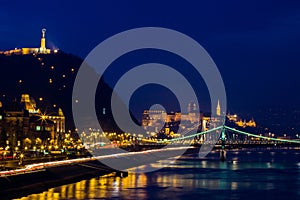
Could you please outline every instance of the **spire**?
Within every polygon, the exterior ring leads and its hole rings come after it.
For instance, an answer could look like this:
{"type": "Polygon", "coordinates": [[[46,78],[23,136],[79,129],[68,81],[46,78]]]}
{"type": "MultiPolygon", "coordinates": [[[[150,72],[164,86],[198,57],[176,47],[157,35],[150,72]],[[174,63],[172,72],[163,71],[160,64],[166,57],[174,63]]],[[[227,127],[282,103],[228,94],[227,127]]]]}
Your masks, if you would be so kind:
{"type": "Polygon", "coordinates": [[[59,108],[58,111],[58,115],[60,116],[64,116],[63,112],[61,108],[59,108]]]}
{"type": "Polygon", "coordinates": [[[221,116],[221,109],[219,99],[217,105],[216,110],[216,114],[217,116],[221,116]]]}

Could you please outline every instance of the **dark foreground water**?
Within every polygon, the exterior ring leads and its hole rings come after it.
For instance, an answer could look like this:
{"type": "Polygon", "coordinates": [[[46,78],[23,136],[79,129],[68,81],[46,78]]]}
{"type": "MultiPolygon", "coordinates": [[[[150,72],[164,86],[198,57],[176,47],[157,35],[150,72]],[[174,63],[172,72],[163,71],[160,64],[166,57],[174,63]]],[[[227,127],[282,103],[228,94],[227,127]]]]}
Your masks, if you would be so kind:
{"type": "Polygon", "coordinates": [[[38,194],[34,194],[21,198],[22,200],[29,199],[49,199],[53,200],[66,199],[124,199],[129,200],[152,199],[168,199],[172,200],[181,199],[250,199],[254,200],[261,199],[300,199],[300,149],[248,149],[244,150],[235,150],[227,151],[227,162],[219,162],[219,152],[215,151],[211,153],[204,159],[200,159],[195,156],[187,156],[181,159],[171,163],[167,160],[143,166],[142,168],[155,168],[160,170],[149,173],[130,173],[128,177],[124,178],[116,177],[112,174],[54,188],[48,190],[38,194]],[[168,165],[169,163],[169,167],[161,168],[168,165]]]}

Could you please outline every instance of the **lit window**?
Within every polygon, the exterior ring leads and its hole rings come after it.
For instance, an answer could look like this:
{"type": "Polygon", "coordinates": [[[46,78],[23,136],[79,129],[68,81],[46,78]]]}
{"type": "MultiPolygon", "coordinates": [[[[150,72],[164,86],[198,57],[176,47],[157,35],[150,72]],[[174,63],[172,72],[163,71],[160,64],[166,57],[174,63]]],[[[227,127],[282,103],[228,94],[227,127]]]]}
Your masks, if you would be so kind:
{"type": "Polygon", "coordinates": [[[0,115],[0,120],[2,120],[2,115],[0,115]]]}
{"type": "Polygon", "coordinates": [[[40,131],[41,129],[41,127],[40,126],[36,126],[36,131],[40,131]]]}

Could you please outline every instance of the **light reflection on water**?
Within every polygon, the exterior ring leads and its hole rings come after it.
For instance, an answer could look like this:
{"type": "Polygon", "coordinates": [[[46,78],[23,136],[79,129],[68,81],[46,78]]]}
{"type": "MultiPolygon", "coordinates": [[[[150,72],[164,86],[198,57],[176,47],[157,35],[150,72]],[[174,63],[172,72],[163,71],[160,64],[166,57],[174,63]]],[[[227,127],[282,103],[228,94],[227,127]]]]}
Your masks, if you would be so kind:
{"type": "MultiPolygon", "coordinates": [[[[21,198],[23,200],[31,199],[35,200],[50,199],[56,200],[67,199],[151,199],[199,199],[203,198],[226,199],[253,199],[254,195],[258,199],[266,199],[270,198],[275,199],[300,199],[300,159],[297,150],[285,150],[265,151],[261,150],[257,151],[227,151],[227,162],[220,162],[218,159],[219,152],[212,152],[205,160],[194,157],[186,157],[171,163],[168,160],[143,166],[141,168],[157,168],[166,167],[161,170],[146,174],[140,173],[129,173],[129,176],[125,178],[116,177],[112,174],[54,188],[39,194],[34,194],[21,198]]],[[[134,171],[140,168],[130,170],[134,171]]]]}

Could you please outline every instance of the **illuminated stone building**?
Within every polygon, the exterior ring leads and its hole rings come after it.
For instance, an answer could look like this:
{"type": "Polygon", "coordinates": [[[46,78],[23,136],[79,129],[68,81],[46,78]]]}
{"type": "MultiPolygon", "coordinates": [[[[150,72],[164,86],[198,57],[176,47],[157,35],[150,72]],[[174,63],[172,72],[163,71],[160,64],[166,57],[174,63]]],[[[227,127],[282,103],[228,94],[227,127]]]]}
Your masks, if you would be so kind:
{"type": "Polygon", "coordinates": [[[215,128],[218,123],[219,125],[219,123],[221,119],[220,116],[221,118],[221,110],[220,101],[218,100],[216,108],[216,116],[211,116],[211,113],[203,115],[202,119],[201,117],[202,123],[202,131],[206,131],[210,129],[211,128],[215,128]]]}
{"type": "Polygon", "coordinates": [[[57,112],[58,113],[47,115],[42,116],[47,120],[49,120],[53,121],[53,122],[55,126],[55,133],[60,134],[65,133],[65,117],[61,108],[59,108],[57,112]]]}
{"type": "Polygon", "coordinates": [[[49,115],[43,113],[37,108],[35,100],[27,94],[22,94],[20,103],[15,100],[12,105],[5,108],[0,107],[0,147],[7,147],[16,150],[25,146],[29,148],[35,146],[39,143],[41,145],[51,141],[57,141],[65,132],[65,117],[60,107],[57,112],[53,112],[49,115]]]}
{"type": "Polygon", "coordinates": [[[237,114],[229,114],[231,113],[227,114],[227,118],[229,121],[236,122],[238,121],[238,117],[237,114]]]}
{"type": "Polygon", "coordinates": [[[234,122],[237,126],[245,128],[248,127],[255,127],[257,126],[255,120],[252,118],[251,120],[247,121],[240,118],[235,114],[234,115],[230,114],[227,114],[227,118],[230,122],[234,122]]]}
{"type": "Polygon", "coordinates": [[[255,123],[254,119],[249,120],[248,122],[245,120],[240,119],[240,120],[235,122],[236,125],[240,127],[246,128],[247,127],[256,127],[256,121],[255,123]]]}
{"type": "Polygon", "coordinates": [[[30,94],[22,94],[21,98],[21,102],[26,110],[31,114],[35,114],[40,112],[36,107],[36,103],[34,99],[33,98],[28,95],[30,94]]]}
{"type": "Polygon", "coordinates": [[[167,113],[163,110],[146,110],[143,112],[142,125],[143,127],[149,134],[154,135],[158,133],[163,133],[167,135],[172,135],[177,131],[179,127],[183,129],[184,130],[194,129],[194,125],[196,125],[200,123],[200,114],[197,108],[196,104],[189,103],[187,108],[188,112],[189,113],[173,112],[167,113]]]}
{"type": "Polygon", "coordinates": [[[29,47],[17,48],[11,50],[1,51],[0,50],[0,54],[9,55],[20,55],[37,54],[46,54],[57,53],[58,51],[57,49],[51,50],[52,49],[47,49],[46,44],[46,39],[45,37],[46,29],[42,29],[42,35],[40,43],[40,47],[33,48],[29,47]]]}
{"type": "Polygon", "coordinates": [[[0,115],[1,123],[0,131],[2,142],[1,140],[2,145],[8,146],[17,150],[21,147],[24,139],[28,134],[29,130],[29,114],[27,110],[23,109],[19,102],[15,101],[12,104],[5,109],[2,109],[2,111],[0,115]]]}
{"type": "Polygon", "coordinates": [[[29,94],[22,94],[21,101],[21,102],[26,110],[29,112],[30,116],[35,116],[35,115],[39,116],[44,120],[52,120],[55,126],[55,132],[58,133],[65,133],[65,117],[61,108],[58,108],[58,111],[50,114],[45,114],[41,113],[40,109],[38,109],[36,105],[36,100],[35,102],[34,98],[30,97],[29,94]]]}
{"type": "Polygon", "coordinates": [[[45,143],[51,140],[55,140],[56,136],[55,131],[55,125],[53,121],[44,118],[41,116],[35,115],[30,117],[29,126],[29,132],[26,137],[25,139],[28,138],[32,141],[40,140],[42,142],[40,143],[45,143]]]}
{"type": "Polygon", "coordinates": [[[149,132],[154,133],[158,133],[164,125],[167,118],[167,114],[165,111],[161,110],[146,110],[143,112],[142,125],[148,133],[149,132]]]}

